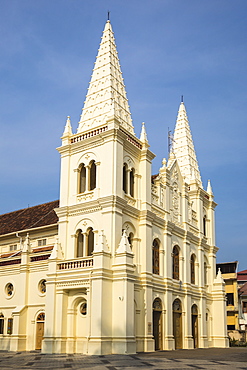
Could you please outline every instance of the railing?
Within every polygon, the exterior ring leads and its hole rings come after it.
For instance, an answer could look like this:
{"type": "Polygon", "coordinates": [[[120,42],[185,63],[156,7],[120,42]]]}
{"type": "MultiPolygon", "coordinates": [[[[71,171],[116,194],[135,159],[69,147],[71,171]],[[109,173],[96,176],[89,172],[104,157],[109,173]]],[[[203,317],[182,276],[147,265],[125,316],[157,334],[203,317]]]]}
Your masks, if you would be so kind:
{"type": "Polygon", "coordinates": [[[93,130],[85,133],[72,138],[71,141],[71,143],[73,143],[81,141],[87,139],[87,138],[95,136],[101,133],[106,131],[108,128],[108,126],[103,126],[103,127],[96,129],[93,130]]]}
{"type": "Polygon", "coordinates": [[[78,260],[69,261],[65,262],[59,262],[58,265],[58,269],[61,270],[78,269],[80,268],[93,267],[93,258],[88,259],[78,260]]]}

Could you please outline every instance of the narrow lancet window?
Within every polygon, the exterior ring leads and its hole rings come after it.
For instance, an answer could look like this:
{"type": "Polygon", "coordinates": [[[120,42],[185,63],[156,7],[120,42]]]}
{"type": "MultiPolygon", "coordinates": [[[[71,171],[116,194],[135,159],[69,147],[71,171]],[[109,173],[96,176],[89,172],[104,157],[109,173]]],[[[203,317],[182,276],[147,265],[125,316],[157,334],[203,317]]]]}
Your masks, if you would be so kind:
{"type": "Polygon", "coordinates": [[[81,230],[78,230],[77,233],[77,257],[83,257],[83,240],[84,238],[81,230]]]}
{"type": "Polygon", "coordinates": [[[204,285],[207,285],[207,264],[208,263],[204,262],[204,285]]]}
{"type": "Polygon", "coordinates": [[[4,315],[2,314],[0,314],[0,334],[4,334],[4,315]]]}
{"type": "Polygon", "coordinates": [[[127,164],[124,164],[123,169],[123,190],[127,195],[127,164]]]}
{"type": "Polygon", "coordinates": [[[93,252],[94,248],[94,233],[92,228],[89,228],[88,230],[87,237],[88,241],[87,239],[88,245],[88,256],[91,256],[93,252]]]}
{"type": "Polygon", "coordinates": [[[131,231],[128,237],[128,240],[131,248],[132,250],[133,244],[133,238],[134,236],[132,232],[131,231]]]}
{"type": "Polygon", "coordinates": [[[155,274],[159,275],[159,241],[156,239],[154,239],[153,244],[152,251],[153,267],[153,274],[155,274]]]}
{"type": "Polygon", "coordinates": [[[94,190],[96,187],[96,166],[95,161],[91,161],[90,164],[90,168],[89,185],[89,190],[94,190]]]}
{"type": "Polygon", "coordinates": [[[86,188],[86,169],[83,163],[80,168],[79,183],[79,193],[81,193],[85,192],[86,188]]]}
{"type": "Polygon", "coordinates": [[[173,251],[173,279],[179,280],[179,250],[177,246],[174,246],[173,251]]]}
{"type": "Polygon", "coordinates": [[[204,215],[203,220],[203,233],[205,237],[206,235],[206,215],[204,215]]]}
{"type": "Polygon", "coordinates": [[[191,273],[191,284],[195,284],[195,256],[194,253],[191,257],[190,263],[191,273]]]}
{"type": "Polygon", "coordinates": [[[133,168],[130,172],[130,194],[133,198],[134,196],[134,170],[133,168]]]}

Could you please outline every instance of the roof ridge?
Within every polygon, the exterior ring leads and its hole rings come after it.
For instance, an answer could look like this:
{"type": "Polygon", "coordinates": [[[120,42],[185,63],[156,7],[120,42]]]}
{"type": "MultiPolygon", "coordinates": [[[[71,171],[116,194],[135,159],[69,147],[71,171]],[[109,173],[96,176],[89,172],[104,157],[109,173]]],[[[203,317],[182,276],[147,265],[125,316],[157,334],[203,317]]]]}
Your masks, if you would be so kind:
{"type": "Polygon", "coordinates": [[[19,209],[12,211],[1,214],[0,213],[0,217],[6,215],[17,212],[24,211],[19,214],[19,215],[23,213],[25,211],[29,209],[30,209],[43,205],[49,204],[55,202],[53,203],[58,202],[59,202],[59,198],[58,200],[55,200],[44,203],[41,203],[33,206],[20,209],[19,209]]]}
{"type": "Polygon", "coordinates": [[[50,211],[40,218],[40,219],[30,226],[30,228],[32,228],[37,224],[48,215],[55,210],[53,209],[50,210],[50,211]]]}

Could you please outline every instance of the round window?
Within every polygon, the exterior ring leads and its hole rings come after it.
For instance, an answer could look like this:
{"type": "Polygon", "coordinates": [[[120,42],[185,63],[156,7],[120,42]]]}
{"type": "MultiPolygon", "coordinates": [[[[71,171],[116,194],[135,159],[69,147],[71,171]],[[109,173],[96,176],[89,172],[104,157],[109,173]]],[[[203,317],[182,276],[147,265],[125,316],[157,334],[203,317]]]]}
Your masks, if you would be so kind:
{"type": "Polygon", "coordinates": [[[46,294],[46,281],[47,280],[43,279],[39,282],[39,289],[40,293],[44,294],[45,292],[46,294]]]}
{"type": "Polygon", "coordinates": [[[84,302],[80,305],[80,312],[82,315],[86,315],[87,313],[87,304],[88,303],[84,302]]]}
{"type": "Polygon", "coordinates": [[[13,294],[14,288],[12,283],[8,283],[5,288],[6,293],[8,297],[11,297],[13,294]]]}

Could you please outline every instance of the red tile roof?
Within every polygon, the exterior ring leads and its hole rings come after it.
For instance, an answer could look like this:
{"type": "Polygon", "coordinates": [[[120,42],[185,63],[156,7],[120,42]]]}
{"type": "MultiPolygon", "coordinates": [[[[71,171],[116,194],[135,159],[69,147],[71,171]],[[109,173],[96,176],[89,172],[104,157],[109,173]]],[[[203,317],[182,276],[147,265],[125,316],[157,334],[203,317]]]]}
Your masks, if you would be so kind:
{"type": "Polygon", "coordinates": [[[247,295],[247,282],[239,289],[239,293],[242,295],[247,295]]]}
{"type": "Polygon", "coordinates": [[[58,218],[53,208],[59,207],[59,200],[54,201],[24,209],[15,211],[13,212],[0,215],[0,235],[2,235],[27,229],[30,229],[58,223],[58,218]]]}
{"type": "Polygon", "coordinates": [[[152,175],[151,178],[151,183],[154,184],[154,180],[160,175],[158,174],[154,174],[156,175],[152,175]]]}
{"type": "Polygon", "coordinates": [[[237,274],[237,280],[247,280],[247,270],[243,270],[239,272],[237,274]]]}

